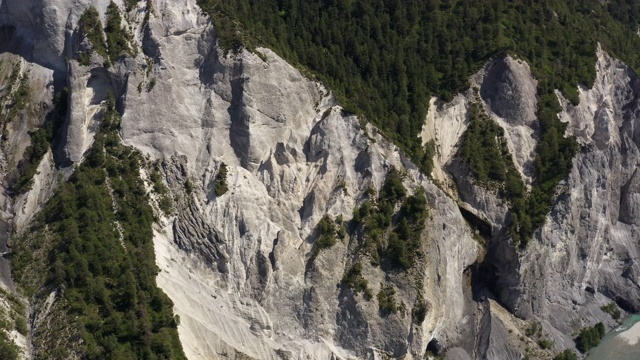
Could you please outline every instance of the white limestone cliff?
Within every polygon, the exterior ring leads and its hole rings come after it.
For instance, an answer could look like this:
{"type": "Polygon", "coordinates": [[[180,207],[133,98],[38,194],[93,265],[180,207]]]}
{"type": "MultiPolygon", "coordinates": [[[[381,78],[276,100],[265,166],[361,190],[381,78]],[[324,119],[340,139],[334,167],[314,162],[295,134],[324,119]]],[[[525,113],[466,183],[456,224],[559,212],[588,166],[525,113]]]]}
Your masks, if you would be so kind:
{"type": "MultiPolygon", "coordinates": [[[[537,135],[536,82],[526,62],[509,57],[492,60],[471,79],[472,88],[446,104],[432,98],[421,140],[434,140],[436,150],[435,184],[371,126],[343,113],[328,89],[308,79],[268,48],[225,55],[216,45],[215,28],[192,0],[155,0],[147,29],[143,27],[144,1],[127,18],[139,50],[135,58],[125,58],[109,69],[82,66],[70,59],[82,40],[75,37],[77,20],[90,1],[45,0],[16,2],[0,0],[0,23],[9,35],[3,51],[13,52],[33,70],[33,87],[47,89],[37,95],[50,105],[54,84],[69,86],[69,112],[59,146],[42,161],[32,191],[17,199],[2,202],[3,220],[22,230],[56,186],[56,170],[67,175],[91,146],[100,118],[96,112],[111,93],[122,115],[121,139],[162,164],[164,178],[173,195],[176,212],[160,219],[154,231],[159,286],[170,296],[180,317],[179,336],[188,359],[243,358],[422,358],[428,343],[448,350],[452,358],[518,359],[533,342],[519,339],[530,319],[539,320],[558,350],[573,346],[570,336],[576,329],[602,319],[613,325],[599,307],[614,299],[628,311],[640,311],[638,268],[640,197],[638,110],[639,79],[628,67],[599,50],[596,81],[592,89],[581,89],[578,107],[563,101],[561,119],[569,124],[566,134],[576,136],[584,148],[574,159],[572,172],[559,191],[558,202],[528,248],[520,255],[506,235],[508,205],[493,191],[483,189],[471,180],[456,155],[467,125],[470,102],[479,102],[486,113],[503,128],[515,165],[530,186],[537,135]],[[406,312],[381,316],[375,297],[369,301],[337,284],[354,261],[353,245],[346,239],[323,251],[311,262],[315,227],[324,215],[348,219],[370,189],[378,190],[392,165],[406,174],[403,181],[410,193],[424,187],[430,211],[421,244],[426,260],[407,273],[386,272],[363,261],[363,274],[375,294],[382,284],[393,284],[406,312]],[[223,162],[228,168],[228,193],[215,196],[215,179],[223,162]],[[410,311],[420,298],[429,306],[425,322],[413,325],[410,311]],[[486,249],[477,240],[479,236],[466,221],[487,223],[490,240],[486,249]],[[183,190],[187,178],[195,187],[191,194],[183,190]],[[492,284],[482,282],[489,263],[492,284]]],[[[16,151],[2,153],[3,176],[20,157],[31,124],[15,122],[11,139],[16,151]]],[[[108,1],[91,2],[103,14],[108,1]]]]}
{"type": "MultiPolygon", "coordinates": [[[[331,354],[344,358],[356,358],[379,352],[400,356],[410,353],[421,354],[434,334],[455,341],[458,327],[464,315],[463,270],[475,261],[477,248],[453,201],[433,185],[371,127],[362,128],[355,117],[344,117],[327,89],[307,79],[268,49],[258,49],[262,57],[247,52],[223,57],[214,46],[214,33],[207,21],[199,16],[193,1],[182,3],[156,2],[159,17],[151,19],[151,41],[157,44],[161,55],[152,73],[158,80],[152,91],[139,93],[134,89],[142,79],[132,76],[129,80],[123,123],[123,140],[155,158],[170,160],[171,166],[183,168],[198,190],[188,201],[188,213],[165,219],[165,226],[157,230],[156,244],[161,272],[159,284],[175,302],[175,311],[181,317],[180,336],[189,358],[200,359],[239,353],[255,358],[275,358],[284,354],[293,357],[329,358],[331,354]],[[339,244],[319,254],[312,271],[306,268],[313,245],[310,241],[316,224],[326,214],[350,219],[354,207],[370,187],[379,188],[389,167],[408,167],[407,187],[426,186],[432,207],[430,261],[418,270],[425,278],[423,291],[432,307],[423,326],[412,326],[410,312],[417,293],[398,276],[395,280],[408,312],[382,319],[375,304],[349,294],[337,287],[350,260],[348,244],[339,244]],[[221,162],[228,165],[229,192],[219,197],[213,196],[212,185],[221,162]],[[198,238],[199,224],[206,224],[216,244],[198,238]]],[[[378,268],[365,266],[366,276],[375,293],[386,275],[378,268]]],[[[176,185],[184,181],[184,175],[177,171],[176,185]]]]}

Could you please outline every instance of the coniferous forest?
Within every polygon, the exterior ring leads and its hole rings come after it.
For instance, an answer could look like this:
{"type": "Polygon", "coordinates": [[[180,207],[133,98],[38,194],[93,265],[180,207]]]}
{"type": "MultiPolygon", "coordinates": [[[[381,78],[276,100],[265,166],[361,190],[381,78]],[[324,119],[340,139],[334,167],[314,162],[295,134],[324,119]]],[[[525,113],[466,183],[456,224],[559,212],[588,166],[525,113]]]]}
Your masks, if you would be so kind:
{"type": "Polygon", "coordinates": [[[74,349],[69,349],[68,343],[56,341],[62,337],[78,343],[84,359],[185,359],[177,332],[178,319],[172,312],[173,302],[156,286],[155,278],[159,270],[156,266],[152,240],[153,213],[146,190],[139,174],[143,160],[141,154],[121,144],[117,133],[120,123],[120,115],[115,109],[115,99],[109,98],[103,111],[103,120],[93,146],[82,165],[78,166],[67,182],[63,183],[32,224],[30,233],[15,241],[12,267],[13,275],[27,294],[33,296],[40,289],[54,290],[62,298],[58,312],[65,313],[73,320],[71,324],[54,323],[36,335],[42,358],[68,359],[72,357],[74,349]]]}

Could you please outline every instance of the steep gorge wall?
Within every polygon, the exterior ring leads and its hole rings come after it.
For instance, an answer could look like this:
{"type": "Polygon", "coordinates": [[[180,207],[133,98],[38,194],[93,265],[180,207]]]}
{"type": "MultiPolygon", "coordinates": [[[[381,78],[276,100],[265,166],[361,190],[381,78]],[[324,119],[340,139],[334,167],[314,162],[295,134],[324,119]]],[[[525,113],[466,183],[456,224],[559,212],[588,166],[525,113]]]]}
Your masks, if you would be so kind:
{"type": "MultiPolygon", "coordinates": [[[[355,117],[343,116],[328,90],[311,81],[267,49],[261,49],[262,56],[243,52],[237,55],[223,55],[215,45],[215,31],[193,2],[157,1],[147,29],[138,37],[140,47],[150,55],[127,59],[107,71],[94,66],[100,60],[92,57],[93,66],[82,66],[72,60],[63,67],[58,63],[63,54],[72,55],[81,45],[73,26],[87,4],[52,1],[41,8],[28,2],[19,7],[3,3],[5,25],[15,27],[12,40],[19,45],[10,50],[65,74],[69,89],[69,113],[60,136],[61,146],[54,150],[60,170],[82,160],[99,125],[98,109],[110,91],[123,114],[121,138],[150,156],[150,160],[163,160],[167,183],[173,190],[177,213],[163,219],[155,234],[159,265],[164,270],[157,281],[174,300],[176,313],[182,317],[180,333],[187,354],[193,358],[248,356],[258,358],[310,355],[322,359],[333,354],[344,357],[420,354],[435,334],[444,343],[459,341],[459,323],[467,311],[463,270],[475,261],[478,247],[452,200],[420,174],[394,147],[368,126],[363,128],[355,117]],[[395,284],[404,312],[382,318],[375,299],[366,300],[338,284],[353,261],[348,240],[320,253],[310,266],[315,226],[325,214],[349,220],[355,207],[370,189],[378,191],[390,167],[408,168],[404,183],[413,192],[419,186],[426,187],[431,214],[424,247],[429,261],[415,267],[413,275],[390,273],[364,262],[364,275],[375,294],[382,283],[395,284]],[[20,15],[27,9],[53,13],[45,45],[28,43],[29,33],[40,31],[41,22],[20,15]],[[228,165],[229,192],[221,196],[214,195],[215,179],[222,163],[228,165]],[[430,305],[424,324],[412,326],[411,311],[419,296],[430,305]],[[187,178],[195,185],[190,197],[180,191],[187,178]]],[[[141,11],[130,23],[140,27],[141,11]]]]}
{"type": "Polygon", "coordinates": [[[639,118],[638,96],[640,91],[638,76],[630,68],[599,50],[596,81],[591,89],[580,89],[580,104],[576,107],[564,100],[561,119],[568,123],[567,135],[575,136],[584,148],[573,161],[573,170],[562,187],[558,202],[537,236],[540,241],[524,254],[520,271],[527,288],[518,307],[523,312],[532,311],[548,318],[553,325],[565,333],[578,325],[580,318],[605,318],[598,307],[612,299],[625,310],[636,313],[640,310],[640,291],[637,262],[640,236],[636,214],[637,201],[635,186],[637,182],[637,167],[640,159],[638,130],[639,118]],[[566,314],[569,308],[576,315],[568,317],[559,314],[566,314]],[[538,297],[529,294],[541,291],[547,295],[538,297]]]}
{"type": "MultiPolygon", "coordinates": [[[[124,58],[107,71],[95,66],[101,60],[93,57],[91,67],[63,61],[84,45],[75,32],[76,20],[89,3],[51,0],[44,3],[2,1],[0,22],[10,36],[9,49],[45,70],[52,86],[63,78],[70,90],[69,112],[58,147],[42,163],[37,183],[54,184],[53,162],[62,170],[82,160],[99,125],[98,108],[111,92],[122,114],[121,140],[162,163],[164,182],[170,187],[174,212],[161,217],[154,231],[159,285],[170,297],[181,320],[180,338],[189,359],[230,358],[363,358],[421,356],[432,339],[461,357],[515,359],[536,341],[517,339],[529,323],[514,317],[540,320],[558,350],[573,346],[570,336],[575,330],[600,320],[615,325],[599,307],[615,299],[625,310],[638,312],[638,186],[637,76],[621,63],[599,52],[598,77],[592,90],[582,89],[579,107],[565,103],[561,118],[569,124],[568,135],[576,136],[584,146],[567,181],[562,184],[557,204],[526,250],[519,254],[507,236],[507,204],[493,191],[482,188],[469,177],[456,153],[468,122],[469,103],[478,101],[493,121],[502,126],[513,161],[526,183],[530,186],[537,131],[535,90],[537,85],[526,63],[509,57],[491,61],[471,80],[473,88],[447,105],[432,101],[422,140],[435,140],[437,152],[435,175],[441,190],[373,128],[342,112],[327,88],[306,78],[269,49],[227,55],[215,45],[215,29],[192,0],[154,1],[147,28],[143,1],[126,18],[140,51],[134,58],[124,58]],[[377,299],[366,300],[340,284],[345,272],[357,261],[355,236],[345,238],[313,259],[316,224],[326,215],[348,219],[370,190],[379,191],[390,168],[404,169],[404,184],[411,194],[424,187],[430,212],[422,238],[423,261],[406,273],[381,269],[362,257],[363,275],[375,295],[383,285],[393,285],[406,311],[388,315],[379,312],[377,299]],[[490,234],[485,251],[458,208],[463,207],[489,226],[490,234]],[[413,325],[411,311],[420,297],[429,305],[425,321],[413,325]],[[216,179],[223,162],[228,168],[228,193],[216,195],[216,179]],[[487,283],[478,283],[487,276],[477,272],[490,272],[487,283]],[[193,184],[193,192],[185,189],[186,180],[193,184]]],[[[19,201],[21,210],[5,205],[8,218],[22,211],[13,224],[20,229],[37,210],[53,185],[37,186],[19,201]]],[[[94,3],[103,14],[107,1],[94,3]]]]}
{"type": "Polygon", "coordinates": [[[421,354],[435,333],[444,342],[457,342],[458,326],[466,311],[462,270],[475,261],[477,247],[454,202],[427,180],[370,126],[363,128],[355,117],[343,116],[326,88],[310,81],[268,49],[257,49],[261,56],[244,52],[226,57],[214,46],[215,34],[191,1],[179,6],[169,2],[157,2],[158,18],[151,18],[151,40],[161,52],[153,74],[159,81],[149,93],[135,94],[138,78],[130,78],[123,123],[123,139],[154,157],[167,159],[167,169],[176,173],[173,183],[178,190],[188,176],[197,190],[184,201],[185,212],[165,219],[156,240],[162,272],[158,282],[176,302],[176,312],[181,316],[181,336],[188,355],[199,358],[241,353],[258,358],[313,356],[368,357],[377,352],[398,356],[408,353],[421,354]],[[363,261],[364,274],[375,295],[381,283],[391,283],[398,288],[397,298],[406,305],[405,313],[382,318],[375,300],[367,301],[338,285],[353,261],[353,244],[341,243],[321,252],[310,266],[315,226],[325,214],[350,220],[353,210],[370,188],[379,189],[389,167],[408,168],[405,184],[408,188],[426,187],[431,210],[425,251],[429,261],[416,267],[414,276],[424,278],[423,288],[416,289],[409,275],[388,273],[363,261]],[[431,305],[423,326],[411,325],[411,308],[421,293],[431,305]],[[229,192],[219,197],[213,194],[214,182],[221,162],[228,166],[229,192]]]}
{"type": "MultiPolygon", "coordinates": [[[[638,156],[638,138],[636,129],[638,122],[638,77],[630,68],[598,49],[597,79],[591,89],[580,88],[580,105],[574,106],[558,93],[564,111],[557,116],[568,125],[566,136],[575,136],[583,149],[573,160],[573,169],[566,180],[557,187],[557,200],[541,229],[534,234],[534,239],[523,252],[515,249],[504,227],[508,222],[498,194],[478,186],[460,167],[461,163],[452,156],[442,162],[456,181],[458,194],[472,212],[489,223],[493,229],[484,268],[485,276],[489,276],[488,286],[503,306],[522,319],[539,319],[548,335],[553,339],[557,350],[573,346],[571,333],[600,321],[612,328],[618,325],[600,307],[615,301],[623,310],[637,313],[640,293],[637,277],[638,232],[636,211],[637,203],[636,192],[638,156]]],[[[516,154],[528,154],[521,149],[533,149],[538,124],[530,120],[523,123],[520,119],[531,119],[532,106],[521,103],[531,96],[504,99],[504,94],[521,94],[532,81],[511,66],[491,81],[491,87],[501,89],[498,93],[503,101],[496,101],[482,93],[483,85],[479,86],[485,110],[504,130],[516,165],[520,168],[532,159],[523,162],[516,154]],[[523,129],[514,134],[513,125],[523,129]],[[521,144],[525,137],[530,144],[521,144]]],[[[452,117],[439,109],[434,122],[445,124],[440,132],[444,134],[447,128],[457,128],[469,114],[467,109],[452,117]]],[[[456,143],[456,139],[445,138],[440,142],[436,135],[436,143],[456,143]]],[[[442,109],[462,106],[455,102],[443,105],[442,109]]],[[[450,154],[455,154],[455,150],[446,150],[450,154]]],[[[465,104],[474,100],[468,97],[465,104]]]]}

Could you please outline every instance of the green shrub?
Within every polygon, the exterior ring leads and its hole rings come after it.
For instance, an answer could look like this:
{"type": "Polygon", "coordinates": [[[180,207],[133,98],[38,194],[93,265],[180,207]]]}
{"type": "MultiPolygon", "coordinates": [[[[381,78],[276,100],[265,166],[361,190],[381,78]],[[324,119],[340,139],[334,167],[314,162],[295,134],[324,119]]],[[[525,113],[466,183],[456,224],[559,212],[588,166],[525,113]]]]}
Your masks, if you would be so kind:
{"type": "Polygon", "coordinates": [[[554,343],[554,342],[547,339],[539,339],[537,342],[538,345],[543,349],[549,349],[553,347],[554,343]]]}
{"type": "Polygon", "coordinates": [[[128,12],[134,9],[138,2],[138,0],[125,0],[124,3],[125,3],[126,11],[128,12]]]}
{"type": "Polygon", "coordinates": [[[19,359],[19,349],[7,335],[4,331],[0,331],[0,359],[15,360],[19,359]]]}
{"type": "Polygon", "coordinates": [[[419,297],[416,301],[412,309],[412,322],[416,325],[421,325],[426,317],[427,311],[427,305],[421,297],[419,297]]]}
{"type": "Polygon", "coordinates": [[[23,315],[19,315],[15,317],[15,329],[21,334],[26,336],[28,331],[28,328],[27,323],[23,315]]]}
{"type": "Polygon", "coordinates": [[[578,358],[577,354],[573,351],[569,349],[565,349],[564,351],[555,356],[553,360],[578,360],[578,358]]]}
{"type": "MultiPolygon", "coordinates": [[[[94,6],[89,6],[80,17],[79,24],[82,34],[87,37],[92,46],[94,51],[108,61],[108,57],[103,26],[98,12],[94,6]]],[[[89,65],[90,54],[79,54],[80,58],[80,63],[86,66],[89,65]]]]}
{"type": "Polygon", "coordinates": [[[336,230],[335,223],[329,215],[325,215],[318,224],[316,228],[318,238],[315,243],[316,247],[316,253],[335,245],[336,241],[336,230]]]}
{"type": "Polygon", "coordinates": [[[17,296],[13,293],[0,288],[0,294],[4,295],[9,301],[11,305],[16,312],[20,314],[22,314],[26,312],[26,307],[22,300],[17,296]]]}
{"type": "Polygon", "coordinates": [[[342,215],[340,215],[336,218],[335,222],[337,226],[338,224],[337,235],[338,239],[343,239],[348,235],[346,226],[346,222],[344,220],[342,215]]]}
{"type": "Polygon", "coordinates": [[[120,55],[125,54],[130,54],[131,50],[129,45],[130,37],[129,33],[124,29],[122,27],[122,20],[118,6],[114,2],[110,2],[107,8],[106,16],[107,20],[105,29],[107,48],[108,46],[109,59],[111,63],[115,63],[120,55]]]}
{"type": "Polygon", "coordinates": [[[400,238],[396,233],[392,233],[389,237],[387,248],[385,249],[384,254],[386,257],[390,259],[395,266],[405,269],[407,269],[411,267],[413,263],[413,258],[411,252],[407,249],[407,245],[405,241],[400,239],[400,238]]]}
{"type": "Polygon", "coordinates": [[[153,191],[159,195],[163,195],[168,193],[168,189],[164,184],[162,180],[162,176],[161,171],[158,164],[154,164],[151,169],[150,174],[149,172],[149,177],[153,185],[153,191]]]}
{"type": "Polygon", "coordinates": [[[383,286],[381,283],[381,287],[377,295],[377,298],[379,307],[379,311],[384,315],[392,313],[396,313],[398,310],[398,305],[397,305],[394,297],[395,293],[395,289],[391,285],[387,286],[383,286]]]}
{"type": "MultiPolygon", "coordinates": [[[[13,96],[12,101],[8,115],[6,117],[6,121],[9,122],[13,120],[17,116],[19,112],[25,109],[29,103],[30,99],[29,77],[27,73],[23,73],[19,78],[19,84],[18,89],[11,95],[13,96]]],[[[15,68],[14,66],[14,71],[16,75],[12,74],[12,77],[19,75],[19,66],[17,63],[15,68]]],[[[10,80],[10,85],[9,89],[13,89],[12,88],[16,79],[10,80]]]]}
{"type": "Polygon", "coordinates": [[[609,304],[601,307],[601,310],[611,315],[614,320],[618,320],[620,318],[621,314],[620,310],[617,306],[615,302],[613,302],[609,304]]]}
{"type": "Polygon", "coordinates": [[[362,276],[362,264],[359,262],[357,262],[345,273],[341,282],[343,286],[351,289],[355,294],[363,293],[366,300],[370,300],[373,296],[371,289],[368,287],[368,283],[366,279],[362,276]]]}
{"type": "Polygon", "coordinates": [[[220,196],[224,195],[228,190],[228,186],[226,181],[227,173],[227,166],[225,163],[221,163],[218,174],[217,175],[215,180],[214,191],[215,195],[219,197],[220,196]]]}
{"type": "Polygon", "coordinates": [[[405,199],[400,209],[398,219],[392,233],[389,235],[387,247],[380,254],[389,260],[392,266],[398,268],[406,270],[412,267],[415,263],[416,257],[420,255],[420,241],[424,226],[425,220],[428,214],[425,193],[423,188],[418,188],[415,194],[405,199]]]}
{"type": "Polygon", "coordinates": [[[402,175],[395,167],[391,167],[386,176],[385,181],[381,190],[380,198],[380,202],[385,202],[394,203],[403,199],[406,194],[406,190],[402,182],[402,175]]]}
{"type": "Polygon", "coordinates": [[[352,220],[355,224],[361,224],[368,216],[371,210],[371,204],[369,200],[365,200],[359,207],[354,208],[352,220]]]}
{"type": "Polygon", "coordinates": [[[435,140],[430,140],[425,144],[424,149],[422,154],[418,154],[415,156],[422,160],[420,164],[425,174],[430,175],[434,168],[434,156],[436,155],[435,140]]]}
{"type": "MultiPolygon", "coordinates": [[[[336,244],[336,228],[334,220],[328,215],[325,215],[319,222],[316,227],[315,232],[316,239],[315,242],[315,246],[311,255],[309,259],[309,263],[313,262],[321,251],[325,249],[329,248],[336,244]]],[[[343,231],[347,231],[343,229],[343,231]]]]}
{"type": "Polygon", "coordinates": [[[148,92],[152,91],[152,90],[155,86],[157,81],[155,77],[152,77],[148,84],[147,83],[146,91],[148,92]]]}
{"type": "Polygon", "coordinates": [[[538,335],[538,337],[542,330],[542,326],[541,325],[537,320],[529,325],[525,331],[525,335],[528,337],[533,337],[531,336],[537,335],[538,335]]]}
{"type": "Polygon", "coordinates": [[[187,194],[191,194],[192,193],[194,188],[192,182],[191,183],[190,179],[186,179],[185,183],[184,184],[185,190],[187,194]]]}
{"type": "Polygon", "coordinates": [[[169,215],[173,212],[173,202],[172,197],[167,194],[165,194],[159,197],[158,205],[161,210],[164,214],[169,215]]]}
{"type": "Polygon", "coordinates": [[[504,130],[486,115],[478,103],[473,103],[470,108],[469,123],[460,151],[462,157],[477,180],[486,187],[495,183],[501,190],[502,195],[508,197],[522,197],[524,193],[524,185],[517,170],[514,165],[504,137],[504,130]],[[512,179],[510,183],[506,181],[512,179]],[[505,185],[509,185],[508,189],[505,185]]]}
{"type": "Polygon", "coordinates": [[[364,240],[362,247],[371,257],[371,263],[375,266],[379,265],[382,258],[387,259],[389,265],[394,268],[404,270],[411,268],[415,261],[416,257],[420,255],[420,239],[428,212],[425,192],[423,188],[418,188],[413,196],[407,196],[407,191],[402,184],[402,175],[396,170],[391,167],[376,201],[365,200],[358,208],[354,209],[353,223],[361,229],[361,233],[364,240]],[[395,212],[396,204],[401,201],[400,211],[395,212]]]}
{"type": "MultiPolygon", "coordinates": [[[[80,18],[79,24],[82,32],[90,42],[94,51],[104,58],[107,67],[116,62],[119,57],[123,54],[131,54],[132,52],[130,45],[132,38],[131,34],[122,27],[122,19],[119,8],[114,2],[110,2],[107,8],[106,17],[106,27],[103,27],[99,14],[94,6],[89,6],[83,13],[80,18]]],[[[90,65],[90,54],[84,53],[78,53],[77,58],[81,64],[86,66],[90,65]]],[[[129,10],[130,4],[125,4],[129,10]]]]}
{"type": "Polygon", "coordinates": [[[580,352],[585,353],[592,348],[598,345],[605,334],[606,330],[603,323],[600,322],[592,327],[588,327],[582,330],[581,331],[576,339],[576,347],[580,352]]]}
{"type": "Polygon", "coordinates": [[[30,133],[31,143],[25,150],[23,157],[18,166],[19,170],[19,175],[12,188],[15,193],[24,193],[30,190],[33,184],[33,178],[42,159],[49,149],[56,132],[65,119],[67,111],[67,105],[68,91],[66,88],[55,95],[54,100],[54,109],[48,114],[43,126],[35,131],[30,133]]]}

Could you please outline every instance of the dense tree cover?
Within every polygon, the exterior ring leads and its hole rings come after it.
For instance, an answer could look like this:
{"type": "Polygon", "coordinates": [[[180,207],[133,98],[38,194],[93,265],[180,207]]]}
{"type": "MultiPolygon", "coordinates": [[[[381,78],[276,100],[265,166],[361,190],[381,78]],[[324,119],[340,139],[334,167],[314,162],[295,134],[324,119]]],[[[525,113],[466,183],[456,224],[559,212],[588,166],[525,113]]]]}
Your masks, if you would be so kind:
{"type": "MultiPolygon", "coordinates": [[[[420,187],[416,189],[414,194],[409,196],[403,184],[403,174],[391,166],[377,196],[372,188],[368,191],[366,200],[354,210],[353,217],[348,228],[340,216],[334,222],[326,216],[317,226],[318,237],[327,236],[321,243],[323,248],[334,245],[336,236],[342,240],[348,233],[355,242],[355,251],[358,259],[352,267],[345,271],[341,284],[356,293],[363,293],[366,300],[373,299],[373,292],[369,287],[367,281],[362,275],[362,258],[368,258],[371,266],[379,266],[386,272],[406,271],[413,267],[423,254],[421,250],[421,241],[428,212],[427,201],[424,189],[420,187]]],[[[395,298],[396,289],[391,285],[381,284],[377,297],[380,315],[383,316],[400,311],[404,314],[405,306],[402,302],[398,303],[395,298]]],[[[427,307],[419,290],[411,315],[414,322],[420,325],[426,316],[427,307]]],[[[322,246],[316,240],[316,248],[322,246]]],[[[421,289],[422,285],[416,285],[416,289],[421,289]]]]}
{"type": "Polygon", "coordinates": [[[504,53],[512,53],[526,59],[532,64],[546,95],[557,87],[577,102],[575,85],[592,83],[594,74],[595,45],[598,41],[635,64],[639,58],[631,45],[640,43],[630,35],[629,29],[614,20],[599,2],[571,0],[510,1],[496,0],[478,2],[445,0],[409,1],[356,0],[352,1],[250,0],[233,1],[199,0],[200,6],[211,15],[219,33],[221,45],[229,49],[236,49],[242,46],[269,45],[290,60],[301,63],[329,83],[342,96],[345,103],[365,114],[385,129],[397,134],[397,139],[413,142],[422,124],[428,95],[436,94],[446,99],[467,86],[467,78],[491,56],[504,53]]]}
{"type": "Polygon", "coordinates": [[[129,44],[131,36],[127,30],[122,27],[122,20],[119,8],[114,2],[110,2],[107,8],[106,17],[107,20],[105,30],[107,44],[109,53],[109,58],[113,64],[122,54],[130,54],[132,49],[129,44]]]}
{"type": "Polygon", "coordinates": [[[19,359],[19,348],[13,343],[8,335],[5,331],[0,331],[0,359],[15,360],[19,359]]]}
{"type": "Polygon", "coordinates": [[[372,264],[379,265],[382,260],[387,260],[389,265],[394,268],[407,270],[412,267],[420,253],[420,238],[428,211],[424,189],[418,188],[414,195],[407,197],[405,188],[402,183],[402,174],[394,168],[390,168],[382,188],[377,199],[371,199],[366,201],[358,208],[354,210],[353,222],[356,226],[358,231],[364,239],[362,247],[365,252],[370,255],[372,264]],[[399,211],[395,211],[397,203],[401,204],[399,211]]]}
{"type": "MultiPolygon", "coordinates": [[[[81,32],[90,42],[94,51],[101,56],[107,61],[108,57],[103,27],[99,14],[95,7],[89,6],[82,14],[79,21],[79,25],[81,32]]],[[[82,65],[90,65],[90,53],[78,53],[78,59],[82,65]]]]}
{"type": "Polygon", "coordinates": [[[640,3],[636,0],[607,0],[607,8],[613,17],[619,21],[629,26],[632,31],[637,31],[640,19],[640,3]]]}
{"type": "Polygon", "coordinates": [[[54,96],[54,108],[48,115],[43,126],[35,131],[30,133],[31,143],[25,150],[23,157],[18,166],[19,170],[19,176],[12,188],[15,193],[23,193],[31,189],[33,182],[33,178],[42,159],[49,149],[54,137],[55,133],[64,121],[67,111],[67,107],[68,89],[65,88],[54,96]]]}
{"type": "Polygon", "coordinates": [[[590,349],[598,345],[604,336],[606,332],[605,326],[601,322],[591,327],[583,328],[576,339],[576,347],[580,352],[585,353],[590,349]]]}
{"type": "MultiPolygon", "coordinates": [[[[491,120],[478,103],[473,103],[470,108],[469,114],[469,127],[465,133],[460,151],[461,157],[469,167],[473,176],[485,187],[498,189],[501,196],[510,202],[511,215],[510,234],[516,245],[525,247],[534,230],[542,224],[548,211],[554,200],[555,186],[565,175],[570,169],[572,155],[578,149],[574,140],[557,137],[565,131],[563,125],[554,130],[546,132],[540,143],[535,164],[539,177],[539,182],[535,183],[531,192],[527,192],[523,181],[513,162],[504,137],[504,130],[497,124],[491,120]]],[[[542,119],[540,124],[544,126],[542,119]]]]}
{"type": "Polygon", "coordinates": [[[423,170],[430,171],[431,148],[422,148],[418,135],[424,121],[429,97],[435,95],[447,100],[468,86],[467,79],[492,57],[511,54],[527,61],[539,81],[539,117],[541,133],[536,160],[536,183],[530,196],[515,205],[512,233],[523,243],[543,220],[552,204],[556,185],[569,171],[572,159],[578,148],[574,140],[564,138],[565,127],[556,116],[560,108],[553,90],[559,89],[574,103],[578,102],[577,85],[592,85],[595,74],[595,50],[598,42],[608,51],[635,68],[640,68],[640,38],[631,30],[637,19],[637,5],[631,0],[616,0],[604,5],[598,0],[498,0],[476,1],[444,0],[354,0],[348,1],[326,0],[313,1],[299,0],[198,0],[199,5],[212,17],[222,47],[234,51],[244,46],[251,49],[258,45],[268,46],[291,62],[299,64],[330,86],[348,111],[358,113],[372,121],[405,150],[423,170]]]}
{"type": "Polygon", "coordinates": [[[128,12],[134,9],[138,2],[138,0],[125,0],[124,2],[126,11],[128,12]]]}
{"type": "MultiPolygon", "coordinates": [[[[139,174],[142,156],[131,148],[121,145],[118,136],[119,116],[114,107],[114,100],[109,99],[100,130],[96,136],[94,144],[84,163],[78,166],[68,181],[62,184],[36,220],[33,228],[14,243],[13,273],[19,284],[31,295],[38,289],[31,278],[44,277],[45,294],[62,287],[67,317],[82,324],[81,357],[88,359],[184,359],[176,328],[178,320],[172,314],[172,302],[154,283],[159,270],[156,266],[152,240],[153,214],[145,188],[139,174]],[[40,273],[33,273],[35,268],[43,261],[40,273]],[[43,251],[47,252],[42,259],[34,257],[43,251]]],[[[67,358],[69,349],[46,349],[54,357],[67,358]]]]}
{"type": "Polygon", "coordinates": [[[473,103],[470,108],[469,125],[465,133],[460,151],[462,157],[476,179],[486,187],[498,187],[502,195],[510,198],[514,197],[521,198],[525,195],[525,186],[514,164],[504,136],[504,130],[499,125],[489,118],[478,103],[473,103]]]}

